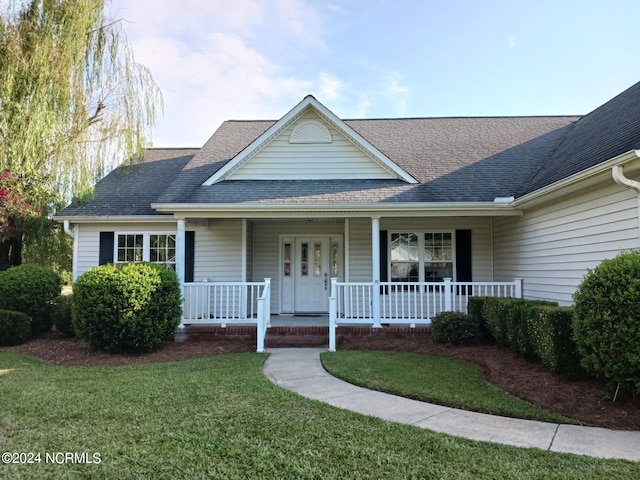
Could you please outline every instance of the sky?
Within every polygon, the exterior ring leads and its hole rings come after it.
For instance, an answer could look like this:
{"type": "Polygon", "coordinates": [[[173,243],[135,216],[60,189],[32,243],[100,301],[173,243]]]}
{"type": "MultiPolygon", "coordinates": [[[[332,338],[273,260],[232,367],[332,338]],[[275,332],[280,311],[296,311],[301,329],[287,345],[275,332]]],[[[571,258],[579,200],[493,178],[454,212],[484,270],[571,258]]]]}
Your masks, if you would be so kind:
{"type": "Polygon", "coordinates": [[[112,0],[108,15],[120,19],[137,61],[149,68],[164,97],[164,113],[157,120],[153,132],[154,147],[201,147],[225,119],[279,119],[309,93],[342,119],[371,118],[551,115],[585,115],[640,80],[640,38],[634,28],[640,15],[640,0],[196,0],[112,0]]]}

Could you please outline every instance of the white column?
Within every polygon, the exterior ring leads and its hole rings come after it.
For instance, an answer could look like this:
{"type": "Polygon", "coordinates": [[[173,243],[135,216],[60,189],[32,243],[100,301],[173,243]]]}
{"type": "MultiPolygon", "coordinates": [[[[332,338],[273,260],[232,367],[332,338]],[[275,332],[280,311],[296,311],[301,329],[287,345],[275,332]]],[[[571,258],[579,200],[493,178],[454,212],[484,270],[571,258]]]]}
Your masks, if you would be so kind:
{"type": "Polygon", "coordinates": [[[372,279],[373,285],[372,300],[373,328],[381,328],[380,307],[380,217],[372,217],[372,230],[371,234],[372,246],[372,279]]]}
{"type": "MultiPolygon", "coordinates": [[[[176,272],[180,287],[181,296],[184,300],[185,264],[185,253],[186,241],[185,237],[186,223],[186,219],[178,219],[177,222],[176,245],[176,272]]],[[[184,316],[182,316],[180,325],[179,326],[180,329],[184,328],[184,316]]]]}
{"type": "Polygon", "coordinates": [[[344,269],[343,267],[344,275],[344,282],[350,282],[350,219],[345,217],[344,222],[344,250],[343,248],[344,256],[344,269]]]}

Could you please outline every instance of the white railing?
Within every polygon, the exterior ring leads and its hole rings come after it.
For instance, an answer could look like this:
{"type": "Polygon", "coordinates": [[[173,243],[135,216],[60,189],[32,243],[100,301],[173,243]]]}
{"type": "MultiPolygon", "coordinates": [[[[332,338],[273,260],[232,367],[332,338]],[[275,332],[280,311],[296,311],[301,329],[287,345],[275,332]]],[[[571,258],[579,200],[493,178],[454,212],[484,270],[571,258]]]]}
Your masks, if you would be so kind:
{"type": "Polygon", "coordinates": [[[338,324],[365,324],[378,326],[382,323],[389,324],[408,324],[413,328],[417,323],[430,324],[433,317],[444,311],[456,311],[467,312],[468,299],[472,296],[511,297],[522,297],[522,279],[517,279],[511,282],[455,282],[445,278],[443,282],[382,282],[375,287],[373,282],[356,283],[340,282],[331,278],[329,345],[331,351],[335,351],[335,329],[338,324]],[[380,318],[374,318],[374,304],[379,301],[380,308],[380,318]]]}
{"type": "Polygon", "coordinates": [[[264,339],[270,323],[270,303],[271,291],[269,278],[265,278],[263,282],[190,282],[184,284],[184,292],[183,315],[180,327],[191,325],[218,325],[225,327],[229,324],[257,324],[257,351],[264,352],[264,339]]]}
{"type": "Polygon", "coordinates": [[[264,346],[267,328],[270,326],[270,300],[271,296],[270,279],[266,277],[265,281],[265,285],[261,295],[257,300],[257,307],[258,311],[257,318],[257,352],[264,352],[264,346]]]}
{"type": "Polygon", "coordinates": [[[265,287],[265,282],[191,282],[184,285],[183,324],[221,324],[225,327],[227,323],[251,323],[256,321],[258,304],[257,300],[262,294],[265,287]]]}

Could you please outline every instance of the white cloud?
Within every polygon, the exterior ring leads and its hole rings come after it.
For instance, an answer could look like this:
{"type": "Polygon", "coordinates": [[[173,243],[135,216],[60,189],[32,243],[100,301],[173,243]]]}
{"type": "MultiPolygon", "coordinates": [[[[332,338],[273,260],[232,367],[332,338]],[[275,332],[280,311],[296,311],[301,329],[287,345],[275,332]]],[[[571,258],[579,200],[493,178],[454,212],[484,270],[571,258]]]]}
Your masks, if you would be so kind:
{"type": "Polygon", "coordinates": [[[319,96],[318,100],[325,102],[333,101],[337,100],[340,96],[341,92],[343,88],[343,82],[336,77],[330,74],[324,72],[320,74],[319,83],[319,96]]]}
{"type": "MultiPolygon", "coordinates": [[[[315,86],[312,81],[289,71],[281,58],[256,42],[262,38],[269,38],[273,45],[286,44],[289,49],[322,48],[320,17],[301,0],[237,0],[230,2],[223,0],[183,0],[178,7],[175,2],[143,0],[128,2],[117,0],[113,6],[113,16],[126,18],[128,22],[124,24],[138,62],[148,66],[164,95],[165,105],[164,117],[157,120],[154,132],[154,146],[201,146],[223,120],[259,118],[278,119],[315,86]],[[269,29],[269,35],[257,37],[259,30],[269,29]],[[290,41],[292,37],[299,38],[297,42],[290,41]]],[[[322,77],[318,84],[321,91],[331,95],[338,95],[340,81],[328,75],[322,77]]],[[[282,49],[272,48],[274,52],[281,53],[282,49]]]]}

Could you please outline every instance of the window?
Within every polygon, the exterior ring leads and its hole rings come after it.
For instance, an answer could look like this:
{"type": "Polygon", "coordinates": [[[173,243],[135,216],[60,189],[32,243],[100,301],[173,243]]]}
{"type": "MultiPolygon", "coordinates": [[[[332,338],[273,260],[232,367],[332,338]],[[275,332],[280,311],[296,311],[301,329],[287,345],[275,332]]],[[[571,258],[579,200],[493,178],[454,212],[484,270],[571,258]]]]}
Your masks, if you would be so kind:
{"type": "Polygon", "coordinates": [[[446,278],[453,278],[453,265],[454,261],[453,248],[453,236],[451,232],[413,232],[409,233],[391,233],[389,246],[390,254],[390,282],[439,282],[446,278]]]}
{"type": "Polygon", "coordinates": [[[175,271],[176,257],[176,239],[175,235],[159,234],[150,235],[150,256],[149,261],[153,263],[160,263],[166,265],[170,270],[175,271]]]}
{"type": "Polygon", "coordinates": [[[149,261],[148,262],[163,264],[170,269],[175,271],[176,257],[176,238],[175,234],[164,234],[160,233],[148,234],[138,234],[124,233],[122,234],[117,234],[116,251],[116,262],[120,263],[149,261]]]}

